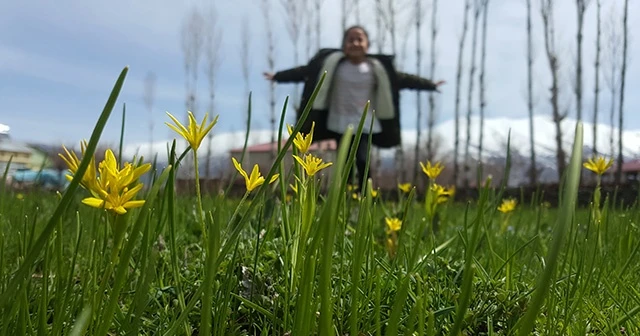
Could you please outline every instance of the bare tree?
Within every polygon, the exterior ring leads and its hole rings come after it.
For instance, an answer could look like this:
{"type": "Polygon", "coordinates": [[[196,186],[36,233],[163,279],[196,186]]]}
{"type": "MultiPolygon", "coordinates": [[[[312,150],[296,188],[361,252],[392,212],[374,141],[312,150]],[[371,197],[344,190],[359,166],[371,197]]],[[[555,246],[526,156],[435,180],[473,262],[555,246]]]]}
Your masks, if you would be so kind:
{"type": "MultiPolygon", "coordinates": [[[[205,48],[204,52],[205,56],[205,73],[209,89],[209,101],[208,112],[213,117],[215,110],[215,81],[218,68],[220,64],[220,56],[219,52],[222,40],[222,32],[218,24],[218,17],[214,7],[211,7],[205,22],[204,29],[205,38],[204,43],[205,48]]],[[[207,136],[207,148],[205,162],[205,172],[204,176],[208,179],[211,178],[212,144],[213,133],[209,132],[207,136]]]]}
{"type": "MultiPolygon", "coordinates": [[[[386,29],[384,23],[384,11],[383,7],[382,0],[375,0],[375,18],[376,38],[376,42],[378,53],[382,54],[384,45],[386,38],[386,29]]],[[[371,156],[373,163],[372,165],[373,167],[372,173],[375,174],[376,180],[381,180],[382,166],[381,158],[379,150],[377,147],[373,147],[371,156]]]]}
{"type": "Polygon", "coordinates": [[[456,79],[455,108],[455,124],[454,159],[453,180],[455,185],[457,186],[460,167],[459,166],[459,151],[460,129],[460,97],[464,50],[466,35],[468,28],[468,16],[471,6],[471,0],[465,0],[464,13],[462,32],[459,41],[458,61],[456,79]]]}
{"type": "MultiPolygon", "coordinates": [[[[416,40],[416,64],[417,74],[420,75],[422,55],[421,27],[423,14],[422,11],[421,0],[417,0],[414,2],[415,6],[415,18],[416,40]]],[[[421,93],[418,89],[416,92],[416,111],[417,109],[416,118],[416,141],[414,151],[414,158],[416,162],[420,161],[420,139],[422,127],[421,126],[422,112],[421,93]]],[[[418,164],[413,164],[413,180],[416,184],[418,180],[418,164]]],[[[429,148],[429,143],[426,147],[429,148]]]]}
{"type": "Polygon", "coordinates": [[[186,103],[187,110],[191,111],[196,115],[197,91],[197,87],[200,62],[204,40],[204,18],[197,7],[193,7],[183,22],[182,29],[182,48],[184,60],[184,65],[186,77],[187,98],[186,103]]]}
{"type": "Polygon", "coordinates": [[[321,34],[322,6],[324,0],[314,0],[315,18],[315,29],[316,37],[315,35],[316,47],[316,51],[320,50],[321,48],[321,34]]]}
{"type": "Polygon", "coordinates": [[[578,121],[582,121],[582,49],[584,17],[585,12],[590,0],[576,0],[577,18],[577,24],[578,24],[576,37],[577,45],[576,79],[575,88],[577,117],[578,121]]]}
{"type": "Polygon", "coordinates": [[[476,69],[476,52],[478,23],[481,12],[481,0],[474,0],[474,8],[472,36],[472,44],[470,66],[469,80],[467,102],[466,129],[466,137],[464,157],[464,173],[463,184],[464,188],[468,188],[470,184],[470,154],[471,132],[471,118],[473,106],[472,97],[474,85],[474,77],[476,69]]]}
{"type": "Polygon", "coordinates": [[[622,48],[622,37],[620,34],[620,28],[618,24],[618,18],[616,14],[613,3],[605,23],[604,29],[605,39],[605,48],[606,52],[603,59],[606,65],[603,72],[603,76],[610,93],[609,120],[610,131],[609,138],[609,145],[610,155],[615,157],[614,134],[614,123],[616,104],[616,97],[620,83],[619,78],[620,61],[622,48]]]}
{"type": "Polygon", "coordinates": [[[597,8],[597,24],[596,53],[595,66],[594,70],[595,74],[594,91],[593,122],[593,137],[592,150],[594,155],[597,155],[598,152],[597,147],[597,132],[598,118],[599,104],[600,82],[600,77],[601,41],[601,0],[596,0],[597,8]]]}
{"type": "MultiPolygon", "coordinates": [[[[398,39],[399,35],[408,38],[408,34],[400,31],[401,28],[407,28],[412,24],[409,20],[403,22],[408,23],[403,27],[398,23],[403,21],[401,19],[402,11],[399,11],[399,8],[407,8],[404,2],[400,2],[397,0],[387,0],[386,5],[386,15],[383,16],[385,24],[391,40],[391,47],[393,56],[398,54],[398,39]]],[[[401,145],[395,148],[397,149],[395,153],[397,166],[396,169],[399,173],[400,179],[404,181],[407,179],[406,169],[402,169],[403,162],[405,161],[405,155],[403,146],[401,145]]],[[[396,62],[396,67],[401,70],[402,67],[402,63],[396,62]]]]}
{"type": "Polygon", "coordinates": [[[386,40],[386,34],[387,34],[385,22],[385,13],[383,5],[382,0],[375,0],[375,10],[376,14],[375,16],[376,34],[377,32],[376,38],[376,42],[378,49],[378,53],[382,53],[384,44],[386,40]]]}
{"type": "Polygon", "coordinates": [[[241,62],[242,73],[245,86],[245,97],[248,97],[250,89],[250,72],[251,62],[250,55],[251,35],[249,23],[247,17],[245,16],[242,23],[241,33],[240,50],[239,50],[241,62]]]}
{"type": "MultiPolygon", "coordinates": [[[[292,44],[293,50],[294,64],[299,64],[299,53],[301,32],[304,16],[304,12],[306,1],[294,0],[280,0],[285,11],[287,19],[286,28],[292,44]]],[[[294,91],[292,97],[292,105],[294,112],[305,107],[299,106],[299,83],[294,84],[294,91]]],[[[273,154],[275,157],[275,148],[273,154]]],[[[275,133],[274,135],[274,143],[275,141],[275,133]]],[[[274,125],[274,132],[275,130],[275,123],[274,125]]]]}
{"type": "Polygon", "coordinates": [[[143,98],[149,114],[149,157],[147,161],[153,160],[154,153],[153,150],[153,132],[154,128],[153,115],[153,106],[155,98],[156,80],[156,74],[150,71],[147,74],[144,81],[144,94],[143,98]]]}
{"type": "MultiPolygon", "coordinates": [[[[183,54],[185,75],[186,97],[185,105],[187,110],[197,114],[197,87],[204,39],[204,18],[197,7],[193,7],[183,21],[181,32],[181,45],[183,54]]],[[[192,178],[193,170],[193,165],[192,158],[189,156],[182,162],[186,169],[180,171],[187,174],[186,178],[192,178]]],[[[185,122],[189,121],[185,110],[185,122]]]]}
{"type": "Polygon", "coordinates": [[[618,125],[618,148],[617,167],[615,175],[615,183],[620,185],[622,178],[623,152],[623,132],[624,100],[625,87],[627,63],[628,41],[628,0],[625,0],[623,22],[623,40],[622,65],[620,75],[620,83],[619,102],[618,109],[619,107],[618,118],[619,116],[618,125]]]}
{"type": "MultiPolygon", "coordinates": [[[[484,113],[486,105],[486,101],[485,92],[486,88],[485,77],[486,53],[487,22],[489,0],[483,0],[482,7],[482,30],[480,71],[479,79],[480,93],[479,92],[480,107],[479,111],[480,117],[478,152],[478,159],[480,170],[479,178],[482,178],[482,166],[483,168],[482,160],[483,148],[484,126],[484,113]]],[[[477,184],[479,186],[482,182],[479,180],[477,184]]]]}
{"type": "MultiPolygon", "coordinates": [[[[436,113],[435,97],[433,91],[428,93],[429,110],[427,128],[428,133],[427,137],[427,158],[432,161],[435,155],[434,144],[434,136],[433,132],[435,124],[436,113]]],[[[431,40],[430,67],[429,76],[435,79],[436,61],[436,41],[438,29],[437,28],[437,0],[433,0],[431,16],[431,40]]]]}
{"type": "Polygon", "coordinates": [[[527,101],[529,117],[530,154],[530,172],[529,170],[530,185],[532,186],[536,185],[538,180],[537,175],[537,170],[535,146],[534,118],[533,97],[533,77],[532,73],[533,63],[533,53],[532,30],[532,19],[531,0],[526,0],[527,14],[527,93],[527,101]]]}
{"type": "Polygon", "coordinates": [[[559,89],[558,85],[559,79],[559,62],[555,44],[555,31],[553,10],[554,10],[554,0],[541,0],[541,6],[540,8],[544,31],[544,35],[545,49],[547,56],[552,79],[551,88],[551,95],[550,100],[552,108],[552,117],[555,125],[556,133],[556,152],[557,168],[558,178],[562,177],[566,167],[566,156],[562,144],[562,135],[561,122],[566,118],[567,112],[561,112],[559,105],[559,89]]]}
{"type": "MultiPolygon", "coordinates": [[[[275,47],[273,29],[273,23],[271,14],[271,4],[270,0],[262,0],[262,9],[265,26],[266,40],[266,44],[267,50],[266,54],[268,69],[272,74],[275,69],[275,47]]],[[[270,113],[271,135],[271,143],[275,143],[277,130],[276,129],[276,111],[275,107],[276,103],[275,98],[275,84],[273,81],[269,81],[269,103],[270,113]]],[[[271,152],[271,159],[275,159],[276,153],[271,152]]]]}
{"type": "MultiPolygon", "coordinates": [[[[307,59],[311,58],[311,52],[313,43],[312,38],[312,33],[313,21],[309,19],[304,20],[304,30],[305,34],[304,43],[305,56],[307,59]]],[[[304,17],[311,18],[314,10],[311,0],[305,0],[301,2],[303,9],[304,17]]]]}
{"type": "Polygon", "coordinates": [[[350,16],[351,12],[354,8],[354,5],[355,1],[353,0],[341,0],[341,19],[342,31],[345,31],[347,28],[348,17],[350,16]]]}

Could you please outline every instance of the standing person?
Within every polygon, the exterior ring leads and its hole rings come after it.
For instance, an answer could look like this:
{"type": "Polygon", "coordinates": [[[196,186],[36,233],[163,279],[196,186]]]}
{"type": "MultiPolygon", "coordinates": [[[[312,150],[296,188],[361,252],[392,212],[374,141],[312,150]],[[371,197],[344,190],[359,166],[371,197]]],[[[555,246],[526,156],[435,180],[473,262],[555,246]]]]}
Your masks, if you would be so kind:
{"type": "Polygon", "coordinates": [[[326,77],[314,101],[310,113],[300,131],[307,134],[311,129],[311,123],[315,122],[313,141],[335,139],[339,141],[349,125],[358,126],[366,104],[370,100],[370,107],[363,129],[363,135],[358,139],[353,138],[351,146],[357,145],[355,165],[357,169],[360,186],[370,177],[363,174],[368,157],[368,135],[373,117],[372,144],[382,148],[390,148],[401,144],[399,100],[399,90],[406,89],[437,91],[444,81],[433,82],[427,79],[397,71],[393,64],[394,57],[390,55],[368,54],[370,45],[367,31],[362,26],[352,26],[344,32],[341,49],[322,49],[305,65],[275,73],[263,73],[266,79],[280,83],[305,82],[300,107],[296,113],[296,121],[300,117],[322,75],[326,72],[326,77]]]}

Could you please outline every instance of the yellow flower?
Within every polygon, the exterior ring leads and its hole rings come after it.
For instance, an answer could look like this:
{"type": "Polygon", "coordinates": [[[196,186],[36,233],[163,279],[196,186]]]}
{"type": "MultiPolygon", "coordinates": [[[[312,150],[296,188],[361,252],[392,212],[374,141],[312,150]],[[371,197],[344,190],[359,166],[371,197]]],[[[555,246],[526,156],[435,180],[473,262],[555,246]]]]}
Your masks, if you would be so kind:
{"type": "Polygon", "coordinates": [[[609,159],[607,162],[604,157],[601,156],[597,158],[592,158],[583,164],[584,167],[592,171],[598,175],[603,175],[613,164],[613,159],[609,159]]]}
{"type": "MultiPolygon", "coordinates": [[[[82,200],[82,204],[97,208],[103,208],[114,212],[121,215],[126,213],[128,209],[140,207],[146,202],[143,200],[133,200],[136,195],[142,188],[143,184],[137,182],[140,176],[148,171],[152,165],[148,163],[138,167],[126,162],[120,170],[114,154],[109,148],[105,153],[105,159],[99,164],[96,172],[93,159],[82,180],[82,185],[91,193],[93,197],[88,197],[82,200]]],[[[72,174],[75,174],[80,161],[75,154],[71,154],[64,147],[67,157],[60,155],[67,164],[72,174]]],[[[86,148],[86,142],[82,144],[82,153],[86,148]]],[[[72,175],[66,178],[73,179],[72,175]]]]}
{"type": "Polygon", "coordinates": [[[402,221],[400,219],[393,217],[394,218],[386,217],[385,216],[385,220],[387,227],[387,232],[396,232],[400,230],[402,225],[402,221]]]}
{"type": "MultiPolygon", "coordinates": [[[[72,180],[78,169],[81,161],[76,155],[75,152],[69,152],[64,145],[62,147],[65,152],[66,156],[59,154],[57,155],[65,162],[68,167],[70,174],[65,175],[65,178],[70,181],[72,180]]],[[[96,168],[95,161],[95,156],[91,158],[90,163],[85,172],[80,182],[80,185],[87,190],[94,190],[97,178],[96,168]]],[[[87,145],[87,141],[81,141],[81,153],[84,155],[87,145]]]]}
{"type": "Polygon", "coordinates": [[[361,200],[361,198],[359,194],[354,192],[353,194],[352,192],[352,198],[355,200],[359,200],[357,201],[361,200]]]}
{"type": "Polygon", "coordinates": [[[347,191],[353,191],[358,189],[359,188],[358,185],[348,184],[347,185],[347,191]]]}
{"type": "Polygon", "coordinates": [[[108,192],[101,198],[91,197],[83,199],[82,203],[89,206],[97,208],[102,208],[116,212],[118,214],[125,214],[128,209],[140,207],[144,205],[145,201],[143,200],[132,200],[142,188],[144,184],[137,184],[134,188],[130,189],[127,186],[121,189],[119,185],[108,192]]]}
{"type": "Polygon", "coordinates": [[[189,143],[191,148],[196,152],[202,141],[208,133],[217,122],[218,116],[215,117],[211,122],[207,124],[208,118],[208,114],[205,115],[200,125],[199,126],[192,112],[188,110],[189,125],[188,129],[167,111],[167,114],[175,124],[164,123],[169,127],[179,134],[189,143]]]}
{"type": "Polygon", "coordinates": [[[516,200],[514,199],[504,199],[502,203],[498,208],[498,212],[499,211],[503,213],[508,213],[513,211],[514,209],[515,211],[516,204],[516,200]]]}
{"type": "MultiPolygon", "coordinates": [[[[312,143],[313,135],[315,124],[315,122],[312,122],[310,133],[306,136],[298,132],[295,136],[293,142],[296,147],[301,154],[307,153],[312,143]]],[[[291,136],[293,132],[291,125],[287,124],[288,133],[291,136]]]]}
{"type": "MultiPolygon", "coordinates": [[[[250,192],[260,186],[264,183],[265,179],[259,172],[259,167],[256,163],[254,166],[250,176],[246,172],[241,166],[239,162],[233,157],[232,158],[233,164],[240,174],[244,177],[247,191],[250,192]]],[[[270,184],[277,180],[280,174],[274,174],[269,182],[270,184]]]]}
{"type": "Polygon", "coordinates": [[[371,189],[371,194],[372,198],[374,198],[378,196],[379,192],[378,190],[371,189]]]}
{"type": "Polygon", "coordinates": [[[403,192],[405,193],[409,193],[410,192],[412,188],[412,184],[410,183],[401,183],[403,184],[398,184],[398,188],[403,192]]]}
{"type": "Polygon", "coordinates": [[[426,167],[421,161],[420,164],[424,173],[432,180],[437,178],[441,173],[444,168],[444,166],[442,166],[440,162],[436,162],[436,164],[432,165],[430,161],[426,161],[426,167]]]}
{"type": "Polygon", "coordinates": [[[18,200],[22,200],[24,199],[24,195],[22,193],[18,193],[16,196],[16,197],[18,200]]]}
{"type": "Polygon", "coordinates": [[[306,172],[308,176],[313,176],[319,171],[332,165],[332,162],[323,163],[321,158],[316,157],[311,154],[306,154],[303,159],[296,155],[293,155],[294,159],[303,167],[306,172]]]}

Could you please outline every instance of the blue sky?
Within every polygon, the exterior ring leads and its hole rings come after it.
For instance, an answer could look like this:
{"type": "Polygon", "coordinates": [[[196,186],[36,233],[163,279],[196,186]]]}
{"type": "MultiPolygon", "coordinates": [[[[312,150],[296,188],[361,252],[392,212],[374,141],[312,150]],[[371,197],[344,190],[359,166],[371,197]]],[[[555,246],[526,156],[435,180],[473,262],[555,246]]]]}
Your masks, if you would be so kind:
{"type": "MultiPolygon", "coordinates": [[[[158,0],[87,2],[62,0],[55,2],[0,2],[0,123],[10,125],[13,139],[54,144],[73,144],[89,136],[119,73],[124,66],[129,66],[129,74],[115,110],[102,138],[105,143],[116,144],[119,138],[120,118],[123,102],[127,105],[125,142],[130,145],[149,141],[149,114],[143,103],[144,76],[151,70],[157,75],[156,96],[152,118],[154,125],[153,140],[162,141],[174,136],[163,123],[168,120],[165,111],[181,117],[185,114],[185,79],[180,41],[180,29],[183,19],[192,6],[205,7],[215,2],[223,37],[220,48],[221,62],[217,75],[215,113],[221,115],[215,133],[242,130],[246,96],[240,61],[240,33],[243,20],[250,22],[252,61],[249,87],[253,91],[254,129],[268,129],[267,84],[261,74],[266,68],[264,25],[260,6],[249,0],[208,2],[158,0]]],[[[487,53],[487,117],[521,117],[526,115],[526,42],[524,1],[508,0],[491,0],[487,53]]],[[[438,124],[453,117],[457,47],[461,26],[463,0],[439,1],[439,26],[436,79],[448,80],[438,98],[438,124]]],[[[557,0],[556,19],[564,91],[562,99],[574,118],[574,98],[570,91],[575,51],[575,1],[557,0]]],[[[624,130],[640,129],[640,116],[633,112],[640,108],[640,99],[636,94],[640,86],[640,71],[636,55],[640,54],[637,38],[638,24],[633,21],[635,13],[640,13],[640,4],[631,1],[629,62],[627,80],[624,130]]],[[[539,17],[538,1],[534,1],[536,114],[550,115],[546,89],[550,84],[539,17]]],[[[585,24],[584,41],[584,116],[591,121],[593,106],[593,66],[595,51],[595,1],[591,1],[585,24]]],[[[292,45],[285,27],[280,1],[272,0],[275,17],[274,30],[277,46],[276,69],[293,67],[292,45]]],[[[324,0],[321,45],[325,47],[337,47],[341,38],[340,14],[330,12],[340,8],[339,0],[324,0]]],[[[402,94],[403,128],[415,128],[415,93],[407,91],[402,94]]],[[[406,46],[407,56],[399,61],[404,71],[418,73],[414,52],[416,45],[414,28],[410,29],[406,46]]],[[[425,22],[422,35],[423,57],[421,74],[427,76],[430,43],[427,30],[431,22],[425,22]]],[[[375,29],[372,9],[364,5],[360,15],[375,40],[375,29]]],[[[277,91],[277,110],[281,108],[286,96],[292,93],[292,85],[279,85],[277,91]]],[[[601,96],[602,122],[608,123],[609,95],[605,90],[601,96]]],[[[614,2],[616,12],[621,13],[623,0],[603,1],[603,13],[606,18],[614,2]]],[[[200,105],[206,105],[208,88],[202,71],[199,86],[200,105]]],[[[468,69],[463,79],[462,112],[466,110],[468,69]]],[[[474,114],[478,103],[474,93],[474,114]]],[[[384,47],[385,52],[391,52],[390,44],[384,47]]],[[[301,62],[306,56],[301,47],[301,62]]],[[[353,14],[348,23],[356,23],[353,14]]],[[[361,0],[363,5],[373,0],[361,0]]]]}

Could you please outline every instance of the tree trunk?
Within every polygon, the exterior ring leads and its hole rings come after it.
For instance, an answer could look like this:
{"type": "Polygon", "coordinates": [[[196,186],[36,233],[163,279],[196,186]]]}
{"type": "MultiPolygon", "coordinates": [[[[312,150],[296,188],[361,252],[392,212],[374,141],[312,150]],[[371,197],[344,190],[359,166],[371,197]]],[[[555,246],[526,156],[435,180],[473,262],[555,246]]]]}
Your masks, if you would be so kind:
{"type": "MultiPolygon", "coordinates": [[[[266,51],[267,64],[269,71],[272,72],[275,70],[275,51],[273,31],[272,28],[273,24],[271,14],[271,9],[270,0],[262,0],[262,9],[265,26],[267,53],[266,51]]],[[[272,81],[269,82],[269,103],[270,115],[271,137],[271,143],[275,143],[277,131],[276,128],[276,118],[275,83],[272,81]]],[[[272,151],[270,153],[270,157],[273,161],[276,157],[276,154],[272,151]]]]}
{"type": "Polygon", "coordinates": [[[316,0],[314,1],[315,7],[315,23],[316,45],[316,52],[320,50],[321,48],[321,23],[322,17],[321,12],[323,0],[316,0]]]}
{"type": "Polygon", "coordinates": [[[558,180],[562,179],[566,166],[565,152],[562,146],[562,135],[561,122],[566,118],[566,113],[561,113],[559,106],[559,98],[558,77],[559,63],[555,47],[555,36],[553,8],[553,0],[541,0],[542,4],[541,9],[541,14],[543,23],[545,47],[549,64],[552,80],[550,101],[552,106],[552,114],[556,132],[555,141],[556,139],[556,153],[558,180]]]}
{"type": "Polygon", "coordinates": [[[477,30],[481,7],[480,0],[475,0],[474,7],[474,17],[472,34],[472,43],[470,67],[468,92],[467,101],[466,130],[466,136],[464,160],[464,174],[463,185],[466,190],[470,185],[470,160],[471,122],[471,118],[473,106],[472,100],[476,67],[476,59],[477,30]]]}
{"type": "MultiPolygon", "coordinates": [[[[434,160],[434,144],[433,142],[434,136],[433,132],[435,124],[436,111],[434,93],[429,91],[429,105],[428,128],[427,157],[430,160],[434,160]]],[[[433,0],[432,10],[431,27],[431,51],[430,56],[431,58],[429,76],[433,79],[435,79],[436,58],[436,48],[437,26],[437,0],[433,0]]]]}
{"type": "MultiPolygon", "coordinates": [[[[481,60],[479,81],[480,89],[480,107],[479,112],[480,116],[478,153],[479,171],[478,177],[482,178],[483,173],[482,168],[483,161],[482,160],[484,131],[484,115],[486,104],[485,89],[485,75],[486,53],[487,22],[489,0],[483,0],[482,8],[483,12],[483,16],[481,44],[481,60]]],[[[478,180],[476,185],[480,186],[483,181],[478,180]]]]}
{"type": "Polygon", "coordinates": [[[460,119],[460,97],[464,50],[466,35],[468,28],[468,15],[471,5],[471,0],[465,0],[464,15],[462,33],[459,42],[459,47],[457,65],[456,82],[455,105],[454,113],[455,121],[454,159],[453,182],[456,187],[458,185],[459,169],[460,171],[459,162],[460,119]]]}
{"type": "Polygon", "coordinates": [[[595,72],[594,95],[593,120],[593,139],[592,148],[593,154],[595,157],[598,153],[597,146],[597,132],[599,105],[600,81],[600,65],[601,43],[601,0],[596,0],[597,4],[597,25],[596,52],[595,67],[594,72],[595,72]]]}
{"type": "Polygon", "coordinates": [[[625,0],[623,23],[623,40],[622,63],[620,77],[621,82],[620,83],[619,102],[618,107],[619,110],[618,115],[619,118],[618,123],[618,150],[617,167],[615,177],[616,184],[620,184],[622,180],[623,150],[623,132],[624,100],[627,64],[628,34],[628,0],[625,0]]]}
{"type": "MultiPolygon", "coordinates": [[[[420,153],[421,133],[422,129],[421,125],[422,114],[421,93],[418,89],[416,92],[416,107],[417,111],[416,118],[416,142],[414,148],[414,160],[415,162],[413,166],[413,180],[414,184],[418,184],[419,173],[418,164],[420,160],[420,153]]],[[[420,75],[422,55],[421,27],[422,21],[422,11],[421,4],[422,0],[415,0],[415,10],[416,20],[415,24],[416,30],[416,63],[417,75],[420,75]]],[[[427,142],[427,152],[429,152],[429,142],[427,142]]]]}
{"type": "Polygon", "coordinates": [[[576,109],[578,122],[582,120],[582,48],[583,36],[584,16],[588,0],[576,0],[577,16],[577,33],[576,37],[577,47],[576,75],[576,84],[575,88],[576,102],[576,109]]]}
{"type": "Polygon", "coordinates": [[[529,116],[530,153],[530,166],[529,177],[530,186],[534,186],[538,184],[535,144],[534,118],[533,97],[533,74],[532,76],[533,61],[532,25],[531,0],[526,0],[527,10],[527,77],[527,91],[528,99],[527,103],[529,116]]]}

